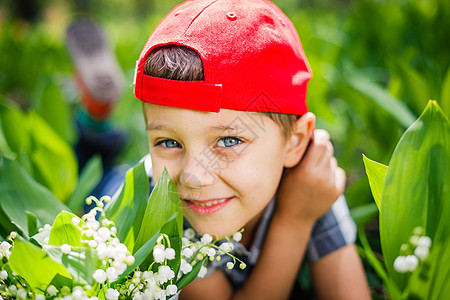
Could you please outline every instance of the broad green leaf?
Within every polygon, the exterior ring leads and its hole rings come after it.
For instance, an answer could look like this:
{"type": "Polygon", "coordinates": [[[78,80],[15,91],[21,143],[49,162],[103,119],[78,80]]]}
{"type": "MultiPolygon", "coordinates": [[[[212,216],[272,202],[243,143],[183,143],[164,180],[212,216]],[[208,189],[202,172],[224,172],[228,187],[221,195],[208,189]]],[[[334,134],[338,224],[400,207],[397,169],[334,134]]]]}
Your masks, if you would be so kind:
{"type": "MultiPolygon", "coordinates": [[[[37,218],[41,224],[52,224],[56,216],[63,210],[69,211],[69,209],[62,203],[49,191],[30,177],[19,163],[3,158],[0,164],[0,206],[9,219],[17,223],[25,232],[28,236],[26,211],[33,213],[37,218]]],[[[5,221],[2,219],[2,223],[5,221]]]]}
{"type": "Polygon", "coordinates": [[[188,284],[194,280],[197,276],[204,262],[204,260],[201,260],[196,263],[190,273],[189,273],[185,275],[176,283],[178,290],[180,290],[186,286],[188,284]]]}
{"type": "Polygon", "coordinates": [[[404,299],[413,299],[436,300],[445,299],[450,293],[450,281],[448,280],[450,277],[450,244],[447,239],[447,242],[436,245],[432,245],[429,256],[426,258],[412,274],[405,294],[404,299]]]}
{"type": "Polygon", "coordinates": [[[27,219],[27,223],[28,235],[30,236],[34,235],[39,232],[38,231],[37,217],[32,213],[28,211],[26,213],[27,219]]]}
{"type": "Polygon", "coordinates": [[[102,166],[101,157],[95,156],[87,162],[82,171],[78,179],[75,189],[67,202],[67,206],[74,212],[78,212],[82,210],[84,203],[86,197],[88,197],[100,180],[102,176],[102,166]]]}
{"type": "Polygon", "coordinates": [[[363,159],[370,186],[376,205],[380,210],[381,196],[382,192],[385,178],[388,167],[382,164],[372,160],[368,158],[363,154],[363,159]]]}
{"type": "Polygon", "coordinates": [[[149,198],[142,223],[135,245],[134,249],[138,249],[164,225],[171,218],[174,213],[178,213],[177,217],[178,235],[182,237],[182,231],[183,221],[181,205],[176,187],[165,168],[164,169],[149,198]]]}
{"type": "Polygon", "coordinates": [[[65,277],[71,278],[70,274],[64,265],[58,263],[51,259],[44,251],[30,243],[17,238],[14,243],[9,261],[12,270],[17,274],[23,277],[33,289],[45,289],[57,274],[59,274],[65,277]]]}
{"type": "Polygon", "coordinates": [[[66,211],[61,211],[56,218],[51,229],[49,239],[49,245],[60,246],[66,244],[73,246],[81,246],[81,231],[78,227],[73,224],[72,219],[76,218],[80,220],[80,224],[85,223],[75,215],[71,213],[66,211]]]}
{"type": "Polygon", "coordinates": [[[355,69],[354,67],[349,65],[346,79],[352,88],[353,88],[373,101],[386,111],[391,114],[393,118],[397,120],[399,124],[406,128],[415,121],[416,117],[404,103],[390,94],[384,89],[376,83],[373,82],[363,74],[355,69]]]}
{"type": "MultiPolygon", "coordinates": [[[[149,192],[149,180],[145,170],[144,162],[142,162],[127,172],[123,188],[118,198],[114,199],[106,206],[105,213],[108,219],[115,222],[118,231],[117,236],[131,251],[135,246],[135,242],[138,236],[147,203],[149,192]]],[[[152,236],[146,236],[149,238],[152,236]]]]}
{"type": "Polygon", "coordinates": [[[29,156],[35,168],[36,179],[41,183],[49,188],[59,200],[66,201],[73,191],[75,187],[78,174],[78,167],[75,155],[70,145],[61,138],[39,115],[34,112],[30,111],[27,116],[27,120],[33,147],[32,148],[29,156]]]}
{"type": "MultiPolygon", "coordinates": [[[[25,152],[29,151],[30,145],[30,139],[28,135],[27,128],[24,124],[26,120],[25,116],[21,109],[11,104],[0,103],[0,145],[3,143],[2,138],[7,145],[11,152],[17,153],[21,150],[25,151],[25,152]]],[[[0,155],[2,152],[2,148],[0,147],[0,155]]]]}
{"type": "Polygon", "coordinates": [[[435,243],[443,242],[435,239],[436,232],[439,226],[449,226],[448,219],[450,192],[450,127],[447,119],[435,101],[430,101],[425,110],[419,118],[404,134],[395,149],[389,165],[382,194],[380,213],[380,231],[381,243],[388,272],[402,291],[405,287],[407,282],[407,275],[394,272],[393,263],[398,254],[401,244],[407,242],[415,226],[422,226],[435,243]]]}
{"type": "Polygon", "coordinates": [[[62,138],[69,143],[73,143],[75,136],[75,127],[72,123],[72,118],[69,105],[64,102],[59,88],[55,81],[55,76],[48,75],[44,78],[42,78],[36,88],[33,101],[33,108],[58,134],[62,138]]]}
{"type": "Polygon", "coordinates": [[[101,267],[101,261],[98,257],[95,249],[84,247],[71,247],[71,252],[68,254],[62,254],[60,247],[54,246],[49,246],[45,248],[45,252],[55,261],[65,266],[72,277],[75,284],[94,284],[92,275],[95,271],[101,267]]]}

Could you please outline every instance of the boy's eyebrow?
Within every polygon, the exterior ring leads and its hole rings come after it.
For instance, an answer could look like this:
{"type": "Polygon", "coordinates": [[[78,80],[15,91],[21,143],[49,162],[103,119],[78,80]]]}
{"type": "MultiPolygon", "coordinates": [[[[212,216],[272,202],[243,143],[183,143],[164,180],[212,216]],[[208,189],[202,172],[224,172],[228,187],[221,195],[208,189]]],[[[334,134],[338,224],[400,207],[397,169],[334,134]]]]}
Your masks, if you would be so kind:
{"type": "Polygon", "coordinates": [[[149,122],[147,125],[147,130],[161,130],[159,131],[166,130],[170,130],[169,127],[163,124],[153,123],[155,122],[149,122]]]}
{"type": "MultiPolygon", "coordinates": [[[[218,131],[222,132],[223,131],[240,131],[240,132],[246,129],[252,129],[252,126],[247,125],[245,126],[241,126],[240,124],[234,123],[235,124],[222,125],[218,125],[206,128],[209,130],[218,131]]],[[[149,122],[147,125],[147,130],[152,131],[173,131],[173,128],[165,124],[162,124],[154,122],[149,122]]]]}

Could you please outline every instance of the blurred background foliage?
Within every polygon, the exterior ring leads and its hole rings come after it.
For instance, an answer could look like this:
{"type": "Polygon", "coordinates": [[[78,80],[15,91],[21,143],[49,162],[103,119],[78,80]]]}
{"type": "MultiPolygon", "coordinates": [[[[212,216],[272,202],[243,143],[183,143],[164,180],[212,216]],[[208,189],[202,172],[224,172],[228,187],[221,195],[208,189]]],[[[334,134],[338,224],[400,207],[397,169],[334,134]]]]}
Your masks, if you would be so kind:
{"type": "MultiPolygon", "coordinates": [[[[379,248],[377,216],[378,212],[372,198],[364,170],[362,154],[387,165],[393,149],[404,131],[418,116],[430,99],[436,99],[448,116],[450,108],[450,0],[326,0],[322,1],[302,0],[279,0],[275,2],[291,19],[297,28],[314,75],[309,87],[308,100],[310,110],[318,116],[318,127],[327,129],[331,134],[338,160],[348,175],[347,200],[360,229],[365,229],[375,250],[379,248]]],[[[67,26],[76,18],[89,17],[103,28],[123,70],[127,83],[112,119],[116,126],[126,131],[129,137],[127,146],[121,155],[118,163],[129,163],[137,160],[147,153],[147,143],[140,103],[134,99],[131,85],[135,62],[150,33],[168,11],[182,1],[170,0],[161,1],[151,0],[8,0],[0,2],[0,104],[16,105],[24,111],[32,110],[50,125],[59,136],[71,146],[75,143],[77,136],[72,116],[78,104],[78,95],[73,82],[73,67],[67,51],[64,37],[67,26]]],[[[369,270],[368,277],[375,288],[379,281],[369,270]]],[[[5,118],[0,124],[12,127],[19,132],[20,123],[6,124],[5,118]]]]}

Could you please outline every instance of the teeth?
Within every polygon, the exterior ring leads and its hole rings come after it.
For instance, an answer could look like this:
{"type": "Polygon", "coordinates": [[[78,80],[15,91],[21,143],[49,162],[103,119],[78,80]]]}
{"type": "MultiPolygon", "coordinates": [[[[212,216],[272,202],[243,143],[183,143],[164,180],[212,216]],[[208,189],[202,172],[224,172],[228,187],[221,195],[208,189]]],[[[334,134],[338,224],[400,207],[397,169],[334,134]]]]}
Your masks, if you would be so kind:
{"type": "Polygon", "coordinates": [[[208,207],[215,205],[225,202],[228,199],[221,199],[223,200],[219,200],[204,202],[194,201],[194,204],[199,205],[197,206],[208,207]]]}

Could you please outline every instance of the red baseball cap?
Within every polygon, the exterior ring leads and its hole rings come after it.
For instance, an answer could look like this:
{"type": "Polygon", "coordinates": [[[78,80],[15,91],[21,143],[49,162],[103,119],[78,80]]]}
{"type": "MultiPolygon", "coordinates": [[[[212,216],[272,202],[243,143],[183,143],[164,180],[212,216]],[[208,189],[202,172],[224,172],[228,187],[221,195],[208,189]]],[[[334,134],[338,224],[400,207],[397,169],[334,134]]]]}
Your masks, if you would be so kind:
{"type": "Polygon", "coordinates": [[[307,84],[312,74],[296,30],[292,23],[282,11],[270,1],[260,0],[189,0],[175,7],[160,23],[149,38],[137,62],[135,77],[135,96],[142,101],[167,106],[214,112],[219,112],[221,108],[243,111],[272,112],[301,115],[307,112],[306,97],[307,84]],[[144,67],[146,58],[153,49],[165,45],[180,45],[188,47],[197,52],[202,60],[204,71],[204,81],[182,81],[165,79],[144,75],[144,67]]]}

